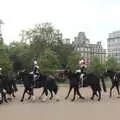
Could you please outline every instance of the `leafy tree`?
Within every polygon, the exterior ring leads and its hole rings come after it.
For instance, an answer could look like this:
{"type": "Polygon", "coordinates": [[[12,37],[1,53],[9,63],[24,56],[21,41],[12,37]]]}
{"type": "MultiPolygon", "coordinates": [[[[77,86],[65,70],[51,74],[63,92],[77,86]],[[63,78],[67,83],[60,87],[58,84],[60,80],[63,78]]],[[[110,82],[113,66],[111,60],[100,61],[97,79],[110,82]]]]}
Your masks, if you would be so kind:
{"type": "Polygon", "coordinates": [[[31,60],[30,56],[31,58],[29,51],[29,45],[26,44],[22,42],[12,42],[9,46],[9,55],[10,59],[12,62],[13,70],[16,72],[20,70],[29,66],[30,66],[30,58],[31,60]]]}
{"type": "Polygon", "coordinates": [[[101,64],[99,57],[93,56],[95,57],[92,57],[90,61],[90,65],[88,67],[88,72],[93,72],[97,75],[100,76],[101,73],[105,71],[105,65],[103,64],[101,64]]]}
{"type": "Polygon", "coordinates": [[[59,68],[59,61],[58,61],[56,53],[49,48],[46,48],[43,56],[38,59],[38,61],[40,68],[41,72],[43,69],[43,71],[47,70],[51,70],[59,68]]]}
{"type": "Polygon", "coordinates": [[[116,59],[113,57],[108,57],[108,61],[107,59],[106,64],[107,69],[109,69],[116,70],[118,67],[116,59]]]}
{"type": "Polygon", "coordinates": [[[11,68],[11,63],[9,59],[7,46],[3,45],[5,44],[0,44],[0,66],[2,69],[3,73],[7,73],[7,72],[11,71],[12,67],[11,68]]]}
{"type": "Polygon", "coordinates": [[[35,25],[35,27],[34,28],[27,31],[26,32],[26,36],[25,38],[29,41],[30,45],[30,49],[32,54],[33,52],[34,56],[38,57],[44,54],[45,48],[52,46],[54,47],[54,46],[58,44],[58,43],[61,39],[62,38],[62,34],[59,31],[59,30],[54,29],[52,25],[50,24],[52,23],[42,23],[44,24],[39,24],[35,25]]]}
{"type": "Polygon", "coordinates": [[[68,57],[68,67],[72,70],[80,69],[79,68],[79,64],[78,63],[80,59],[80,54],[74,51],[74,52],[71,53],[68,57]]]}

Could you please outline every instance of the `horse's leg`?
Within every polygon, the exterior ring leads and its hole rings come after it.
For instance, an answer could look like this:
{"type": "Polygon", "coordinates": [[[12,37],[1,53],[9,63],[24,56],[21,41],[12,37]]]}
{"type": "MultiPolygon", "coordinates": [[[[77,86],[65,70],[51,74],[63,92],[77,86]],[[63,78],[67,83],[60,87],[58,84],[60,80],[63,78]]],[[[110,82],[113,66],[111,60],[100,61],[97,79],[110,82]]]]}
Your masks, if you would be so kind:
{"type": "Polygon", "coordinates": [[[120,95],[119,86],[119,84],[116,84],[116,88],[118,93],[118,95],[120,95]]]}
{"type": "Polygon", "coordinates": [[[74,88],[74,93],[73,97],[71,101],[74,101],[75,100],[76,92],[77,92],[77,88],[75,86],[74,88]]]}
{"type": "Polygon", "coordinates": [[[3,102],[3,99],[2,92],[1,93],[1,97],[0,104],[4,103],[3,102]]]}
{"type": "Polygon", "coordinates": [[[6,93],[3,93],[3,98],[6,103],[8,102],[6,97],[6,93]]]}
{"type": "Polygon", "coordinates": [[[33,95],[34,97],[33,88],[30,88],[29,91],[29,93],[27,92],[30,96],[29,95],[28,100],[30,100],[33,95]]]}
{"type": "Polygon", "coordinates": [[[99,97],[98,92],[97,94],[97,90],[95,94],[98,98],[99,97]]]}
{"type": "MultiPolygon", "coordinates": [[[[101,99],[101,90],[100,89],[98,90],[99,96],[98,101],[102,100],[101,99]]],[[[96,92],[97,92],[97,91],[96,90],[96,92]]]]}
{"type": "Polygon", "coordinates": [[[71,86],[73,85],[70,85],[68,93],[66,97],[64,98],[67,99],[68,98],[70,94],[73,87],[71,86]]]}
{"type": "Polygon", "coordinates": [[[13,91],[12,94],[13,98],[15,98],[16,97],[13,91]]]}
{"type": "MultiPolygon", "coordinates": [[[[16,96],[15,96],[15,90],[14,89],[12,90],[12,96],[14,99],[16,96]]],[[[17,89],[17,88],[16,88],[17,89]]],[[[17,90],[16,90],[17,91],[17,90]]]]}
{"type": "Polygon", "coordinates": [[[8,100],[10,100],[11,102],[12,98],[11,93],[7,94],[9,95],[7,99],[8,100]]]}
{"type": "Polygon", "coordinates": [[[93,92],[92,95],[91,100],[94,100],[94,96],[96,95],[96,92],[93,88],[92,91],[93,92]]]}
{"type": "Polygon", "coordinates": [[[30,91],[26,93],[29,95],[28,100],[30,100],[33,94],[32,94],[30,90],[28,90],[30,91]]]}
{"type": "Polygon", "coordinates": [[[23,102],[25,94],[27,91],[27,89],[25,87],[21,100],[21,102],[23,102]]]}
{"type": "Polygon", "coordinates": [[[80,94],[78,86],[76,89],[77,91],[77,95],[78,95],[80,99],[86,99],[80,94]]]}
{"type": "Polygon", "coordinates": [[[29,95],[28,100],[30,100],[32,96],[33,95],[29,95]]]}
{"type": "Polygon", "coordinates": [[[48,96],[48,91],[46,87],[45,86],[44,91],[45,95],[48,96]]]}
{"type": "Polygon", "coordinates": [[[110,89],[110,96],[108,97],[112,97],[112,90],[115,86],[113,83],[110,89]]]}
{"type": "Polygon", "coordinates": [[[41,99],[45,92],[44,89],[39,98],[40,99],[41,99]]]}
{"type": "Polygon", "coordinates": [[[49,90],[51,94],[50,99],[50,101],[53,97],[53,94],[51,89],[49,90]]]}

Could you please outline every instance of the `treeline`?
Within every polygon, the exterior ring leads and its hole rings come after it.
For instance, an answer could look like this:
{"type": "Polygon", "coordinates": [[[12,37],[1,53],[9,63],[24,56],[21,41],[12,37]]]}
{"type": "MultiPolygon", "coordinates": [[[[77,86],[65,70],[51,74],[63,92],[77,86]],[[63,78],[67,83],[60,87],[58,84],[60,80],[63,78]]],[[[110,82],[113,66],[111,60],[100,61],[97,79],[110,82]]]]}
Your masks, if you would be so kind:
{"type": "MultiPolygon", "coordinates": [[[[70,44],[65,43],[61,32],[57,29],[54,28],[51,23],[45,23],[41,24],[38,24],[36,25],[32,28],[28,30],[23,30],[21,39],[22,38],[20,42],[14,41],[8,45],[3,44],[5,43],[0,43],[0,66],[3,70],[3,72],[7,72],[12,71],[17,72],[22,69],[31,69],[32,63],[34,58],[36,58],[40,67],[40,70],[43,71],[61,69],[63,69],[69,66],[71,69],[76,70],[74,69],[79,69],[78,61],[81,59],[80,53],[76,53],[78,52],[74,51],[74,47],[70,44]]],[[[91,64],[90,62],[87,70],[90,71],[97,71],[98,73],[101,71],[105,70],[106,64],[108,69],[114,69],[118,68],[118,66],[114,58],[108,58],[108,60],[103,64],[100,63],[99,58],[95,57],[93,58],[91,58],[91,64]]]]}

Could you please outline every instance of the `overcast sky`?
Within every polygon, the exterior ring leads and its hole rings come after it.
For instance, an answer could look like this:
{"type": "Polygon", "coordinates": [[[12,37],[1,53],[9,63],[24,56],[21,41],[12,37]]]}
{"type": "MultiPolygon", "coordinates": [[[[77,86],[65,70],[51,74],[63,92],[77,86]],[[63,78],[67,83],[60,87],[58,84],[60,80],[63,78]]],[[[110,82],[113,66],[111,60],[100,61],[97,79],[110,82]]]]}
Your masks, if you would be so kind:
{"type": "Polygon", "coordinates": [[[74,38],[78,33],[78,32],[85,31],[87,38],[91,40],[89,41],[92,43],[96,43],[97,41],[101,41],[104,48],[106,48],[107,41],[108,35],[111,32],[116,30],[120,30],[120,13],[119,15],[120,9],[120,0],[0,0],[0,19],[2,19],[5,23],[2,27],[3,35],[5,43],[9,43],[14,40],[18,40],[18,37],[21,30],[33,27],[34,24],[38,23],[47,22],[51,22],[55,28],[59,29],[63,33],[63,37],[66,38],[70,38],[72,41],[74,38]]]}

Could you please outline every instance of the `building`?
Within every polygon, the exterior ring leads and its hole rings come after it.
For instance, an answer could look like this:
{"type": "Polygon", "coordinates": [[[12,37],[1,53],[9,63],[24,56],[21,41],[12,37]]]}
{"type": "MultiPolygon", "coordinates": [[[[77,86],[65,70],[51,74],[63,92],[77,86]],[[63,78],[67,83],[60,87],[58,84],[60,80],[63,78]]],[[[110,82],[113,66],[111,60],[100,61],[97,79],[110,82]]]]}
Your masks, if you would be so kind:
{"type": "Polygon", "coordinates": [[[63,43],[66,44],[70,44],[70,39],[68,38],[64,39],[63,38],[63,43]]]}
{"type": "Polygon", "coordinates": [[[105,62],[106,58],[106,50],[102,47],[101,42],[97,42],[96,44],[90,44],[90,40],[86,37],[84,32],[79,32],[77,36],[76,38],[75,36],[75,38],[72,44],[73,44],[73,45],[75,49],[75,50],[80,52],[81,58],[87,59],[89,64],[91,57],[96,56],[98,56],[100,58],[100,62],[103,63],[105,62]]]}
{"type": "Polygon", "coordinates": [[[109,36],[107,40],[107,44],[108,52],[107,50],[108,54],[108,58],[110,55],[110,57],[114,57],[119,65],[120,61],[120,31],[115,31],[111,33],[109,33],[109,36]]]}

